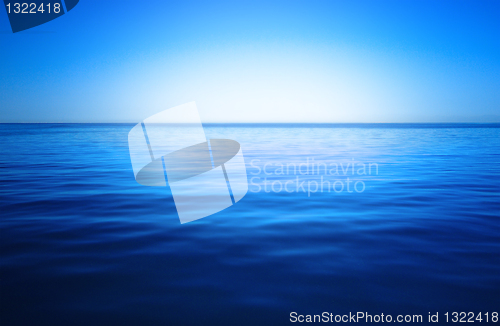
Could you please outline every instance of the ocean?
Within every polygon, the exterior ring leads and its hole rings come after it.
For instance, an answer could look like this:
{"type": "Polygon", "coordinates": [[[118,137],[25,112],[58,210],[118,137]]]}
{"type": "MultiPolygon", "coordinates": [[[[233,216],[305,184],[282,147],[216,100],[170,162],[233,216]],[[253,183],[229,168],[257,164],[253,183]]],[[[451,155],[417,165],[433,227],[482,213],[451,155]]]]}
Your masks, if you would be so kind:
{"type": "Polygon", "coordinates": [[[291,325],[291,315],[356,314],[403,316],[421,315],[425,324],[429,315],[438,313],[441,324],[455,312],[482,314],[483,323],[500,309],[500,124],[204,124],[207,139],[226,138],[239,141],[247,167],[249,190],[242,200],[221,212],[181,225],[169,187],[144,187],[134,180],[126,136],[134,124],[0,124],[0,325],[291,325]]]}

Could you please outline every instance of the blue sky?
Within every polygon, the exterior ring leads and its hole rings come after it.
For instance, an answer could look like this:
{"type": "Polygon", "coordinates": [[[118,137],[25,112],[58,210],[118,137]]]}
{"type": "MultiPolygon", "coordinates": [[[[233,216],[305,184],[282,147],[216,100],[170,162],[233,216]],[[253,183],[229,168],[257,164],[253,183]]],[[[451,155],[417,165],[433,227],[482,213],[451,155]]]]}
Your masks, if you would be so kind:
{"type": "Polygon", "coordinates": [[[69,14],[32,29],[12,34],[5,10],[0,10],[0,122],[137,122],[164,109],[195,100],[203,122],[500,122],[500,1],[202,1],[116,1],[81,0],[69,14]]]}

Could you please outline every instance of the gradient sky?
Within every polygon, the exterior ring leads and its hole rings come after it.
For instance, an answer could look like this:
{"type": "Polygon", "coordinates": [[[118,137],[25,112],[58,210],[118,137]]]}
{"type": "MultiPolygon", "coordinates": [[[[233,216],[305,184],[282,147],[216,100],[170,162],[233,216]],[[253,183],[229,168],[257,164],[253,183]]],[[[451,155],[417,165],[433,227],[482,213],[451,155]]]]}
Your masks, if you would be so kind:
{"type": "Polygon", "coordinates": [[[500,122],[500,1],[257,1],[197,2],[82,0],[69,14],[35,28],[12,34],[5,9],[0,9],[0,122],[138,122],[164,109],[195,100],[203,122],[500,122]]]}

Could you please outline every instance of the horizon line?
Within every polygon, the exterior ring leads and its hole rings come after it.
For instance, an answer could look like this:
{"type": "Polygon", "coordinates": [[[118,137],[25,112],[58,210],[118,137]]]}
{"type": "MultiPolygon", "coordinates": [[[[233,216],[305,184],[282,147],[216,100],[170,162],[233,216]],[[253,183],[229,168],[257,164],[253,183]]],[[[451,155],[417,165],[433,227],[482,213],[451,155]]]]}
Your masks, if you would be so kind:
{"type": "MultiPolygon", "coordinates": [[[[285,125],[327,125],[350,124],[419,124],[500,124],[500,121],[495,121],[491,122],[205,122],[201,124],[206,125],[272,125],[280,124],[285,125]]],[[[0,124],[137,124],[141,122],[0,122],[0,124]]],[[[171,123],[174,124],[187,124],[185,123],[171,123]]]]}

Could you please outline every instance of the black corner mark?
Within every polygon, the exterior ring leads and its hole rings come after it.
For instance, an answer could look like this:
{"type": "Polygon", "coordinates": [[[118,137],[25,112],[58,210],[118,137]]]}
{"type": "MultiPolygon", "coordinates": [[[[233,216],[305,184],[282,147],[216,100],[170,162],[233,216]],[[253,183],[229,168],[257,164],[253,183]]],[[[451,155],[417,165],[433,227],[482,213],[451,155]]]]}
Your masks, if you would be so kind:
{"type": "Polygon", "coordinates": [[[66,10],[69,11],[75,7],[79,0],[25,0],[4,0],[4,3],[13,33],[19,32],[45,23],[61,16],[65,13],[62,1],[63,1],[66,6],[66,10]]]}
{"type": "Polygon", "coordinates": [[[78,4],[79,0],[63,0],[65,3],[67,11],[68,12],[72,9],[78,4]]]}

